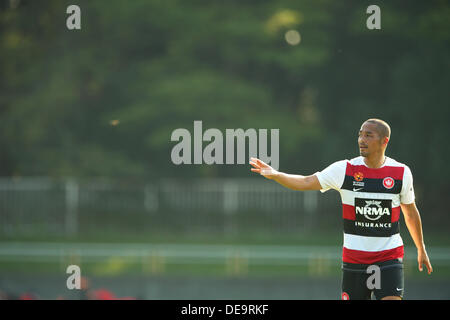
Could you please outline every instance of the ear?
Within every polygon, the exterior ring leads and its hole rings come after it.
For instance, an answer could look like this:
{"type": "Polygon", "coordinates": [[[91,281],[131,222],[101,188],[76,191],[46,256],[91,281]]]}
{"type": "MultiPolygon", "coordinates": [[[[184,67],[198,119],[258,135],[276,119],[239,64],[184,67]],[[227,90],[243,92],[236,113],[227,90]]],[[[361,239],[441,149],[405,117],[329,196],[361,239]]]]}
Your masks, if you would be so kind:
{"type": "Polygon", "coordinates": [[[388,142],[389,142],[389,138],[387,137],[385,137],[383,143],[383,144],[387,146],[388,142]]]}

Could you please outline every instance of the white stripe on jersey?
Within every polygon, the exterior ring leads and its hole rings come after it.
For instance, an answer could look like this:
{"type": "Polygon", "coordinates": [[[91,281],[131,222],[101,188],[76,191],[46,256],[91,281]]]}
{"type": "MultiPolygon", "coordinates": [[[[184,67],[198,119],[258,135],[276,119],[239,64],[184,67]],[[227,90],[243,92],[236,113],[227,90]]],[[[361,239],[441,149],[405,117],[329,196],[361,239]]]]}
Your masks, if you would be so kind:
{"type": "Polygon", "coordinates": [[[348,249],[355,250],[373,252],[382,251],[392,249],[404,245],[400,234],[396,234],[389,237],[371,237],[348,234],[344,234],[344,247],[348,249]]]}
{"type": "MultiPolygon", "coordinates": [[[[404,167],[405,165],[391,158],[386,156],[386,160],[385,163],[379,168],[382,168],[386,166],[395,167],[404,167]]],[[[359,156],[347,161],[352,165],[356,166],[357,165],[367,166],[364,161],[364,157],[360,156],[359,156]]]]}
{"type": "MultiPolygon", "coordinates": [[[[399,196],[398,194],[380,193],[358,192],[353,192],[352,190],[340,189],[341,199],[343,204],[354,206],[355,202],[354,198],[357,197],[359,198],[374,199],[392,200],[392,208],[394,208],[400,206],[400,201],[399,196]]],[[[356,190],[359,187],[355,187],[356,190]]]]}

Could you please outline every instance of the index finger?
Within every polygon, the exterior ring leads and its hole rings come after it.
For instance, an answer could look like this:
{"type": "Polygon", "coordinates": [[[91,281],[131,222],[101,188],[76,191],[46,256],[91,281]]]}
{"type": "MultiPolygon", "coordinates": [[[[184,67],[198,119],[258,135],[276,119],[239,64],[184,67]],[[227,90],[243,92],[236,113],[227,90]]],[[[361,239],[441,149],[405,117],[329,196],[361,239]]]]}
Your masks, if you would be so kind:
{"type": "Polygon", "coordinates": [[[433,269],[430,262],[429,261],[428,259],[425,263],[426,267],[428,271],[428,274],[431,274],[433,271],[433,269]]]}
{"type": "Polygon", "coordinates": [[[256,161],[259,165],[266,166],[268,166],[266,163],[261,160],[257,158],[252,158],[254,157],[250,158],[253,160],[251,161],[256,161]]]}
{"type": "Polygon", "coordinates": [[[253,161],[250,161],[249,164],[253,166],[255,168],[261,169],[260,168],[260,166],[253,161]]]}

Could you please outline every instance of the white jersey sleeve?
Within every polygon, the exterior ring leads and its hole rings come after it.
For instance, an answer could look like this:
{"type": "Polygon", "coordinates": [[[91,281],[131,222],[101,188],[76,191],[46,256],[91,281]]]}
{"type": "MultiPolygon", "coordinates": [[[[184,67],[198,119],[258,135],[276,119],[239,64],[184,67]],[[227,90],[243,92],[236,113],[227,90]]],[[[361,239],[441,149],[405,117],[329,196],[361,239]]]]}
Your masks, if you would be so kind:
{"type": "Polygon", "coordinates": [[[347,164],[347,160],[342,160],[334,163],[330,165],[326,168],[320,172],[315,173],[319,181],[322,188],[320,191],[325,192],[330,189],[334,189],[339,191],[343,184],[345,177],[346,168],[347,164]]]}
{"type": "Polygon", "coordinates": [[[409,167],[405,166],[403,181],[402,188],[400,195],[400,200],[402,204],[410,204],[414,202],[415,198],[414,190],[413,185],[413,179],[411,171],[409,167]]]}

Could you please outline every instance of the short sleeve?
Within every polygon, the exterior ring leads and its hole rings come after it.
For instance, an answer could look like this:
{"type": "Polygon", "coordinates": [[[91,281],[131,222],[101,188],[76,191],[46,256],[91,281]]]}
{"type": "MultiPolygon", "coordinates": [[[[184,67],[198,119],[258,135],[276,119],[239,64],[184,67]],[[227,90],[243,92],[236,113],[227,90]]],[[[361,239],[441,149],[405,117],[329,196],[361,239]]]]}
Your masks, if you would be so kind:
{"type": "Polygon", "coordinates": [[[315,173],[319,181],[322,188],[320,191],[325,192],[330,189],[340,190],[342,186],[344,181],[347,163],[347,160],[342,160],[334,163],[330,165],[322,171],[315,173]]]}
{"type": "Polygon", "coordinates": [[[414,202],[415,198],[414,190],[413,185],[413,179],[411,171],[409,167],[405,166],[404,174],[402,184],[402,189],[400,195],[400,200],[402,204],[410,204],[414,202]]]}

